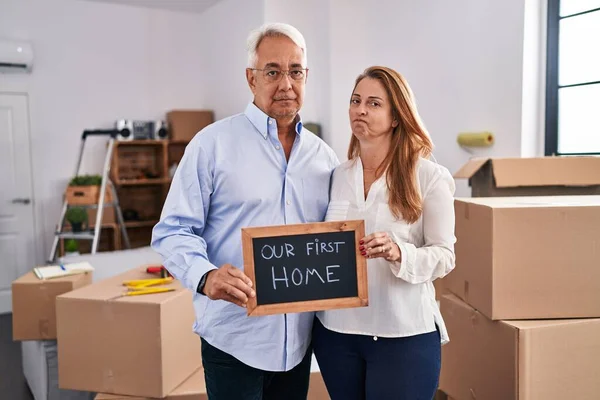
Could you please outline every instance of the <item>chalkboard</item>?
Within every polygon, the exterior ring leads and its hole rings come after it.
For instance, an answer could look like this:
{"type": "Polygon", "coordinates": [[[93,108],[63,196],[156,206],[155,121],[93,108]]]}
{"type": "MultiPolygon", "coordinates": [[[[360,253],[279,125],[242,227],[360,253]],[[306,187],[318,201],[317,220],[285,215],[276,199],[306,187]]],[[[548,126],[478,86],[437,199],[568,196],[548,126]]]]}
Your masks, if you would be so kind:
{"type": "Polygon", "coordinates": [[[368,306],[366,259],[359,252],[359,241],[364,235],[364,221],[334,221],[318,223],[246,228],[242,229],[242,236],[244,259],[244,271],[253,282],[257,295],[248,302],[247,311],[251,316],[312,311],[339,308],[368,306]]]}

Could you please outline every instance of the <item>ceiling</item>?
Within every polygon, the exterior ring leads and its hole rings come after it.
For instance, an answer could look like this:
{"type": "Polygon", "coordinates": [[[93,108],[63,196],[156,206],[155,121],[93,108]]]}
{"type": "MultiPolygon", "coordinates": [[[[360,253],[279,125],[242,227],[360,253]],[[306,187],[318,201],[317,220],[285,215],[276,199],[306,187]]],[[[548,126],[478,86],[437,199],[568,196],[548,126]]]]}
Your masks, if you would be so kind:
{"type": "Polygon", "coordinates": [[[181,12],[196,13],[201,13],[221,0],[87,0],[90,1],[118,4],[140,7],[159,9],[181,12]]]}

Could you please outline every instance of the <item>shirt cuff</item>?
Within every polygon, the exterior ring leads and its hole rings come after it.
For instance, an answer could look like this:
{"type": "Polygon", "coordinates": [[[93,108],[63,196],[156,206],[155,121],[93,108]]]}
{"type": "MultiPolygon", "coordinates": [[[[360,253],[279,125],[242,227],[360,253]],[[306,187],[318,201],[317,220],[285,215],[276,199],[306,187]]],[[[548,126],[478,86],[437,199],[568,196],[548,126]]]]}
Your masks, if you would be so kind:
{"type": "Polygon", "coordinates": [[[201,258],[197,258],[193,263],[187,271],[184,284],[189,289],[196,293],[199,284],[202,277],[207,273],[212,270],[216,269],[218,268],[206,260],[201,258]]]}
{"type": "Polygon", "coordinates": [[[416,247],[412,244],[401,241],[399,237],[394,233],[391,234],[392,238],[395,244],[397,244],[400,250],[401,256],[401,262],[396,261],[390,262],[390,268],[392,272],[396,277],[407,280],[408,276],[410,275],[409,271],[411,270],[414,265],[416,257],[416,247]]]}

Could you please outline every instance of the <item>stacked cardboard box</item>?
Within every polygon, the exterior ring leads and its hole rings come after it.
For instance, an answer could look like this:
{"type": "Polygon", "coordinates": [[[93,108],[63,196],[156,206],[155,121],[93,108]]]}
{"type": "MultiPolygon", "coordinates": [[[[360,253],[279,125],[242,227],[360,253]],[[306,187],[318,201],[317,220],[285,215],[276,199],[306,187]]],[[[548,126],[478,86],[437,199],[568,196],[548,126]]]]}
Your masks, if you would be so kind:
{"type": "Polygon", "coordinates": [[[455,203],[457,268],[443,280],[447,291],[452,293],[441,297],[441,309],[452,340],[442,348],[441,390],[458,400],[484,399],[488,400],[573,399],[596,399],[600,390],[600,365],[597,361],[600,357],[600,265],[597,257],[600,252],[600,196],[556,196],[552,197],[517,197],[457,199],[455,203]]]}

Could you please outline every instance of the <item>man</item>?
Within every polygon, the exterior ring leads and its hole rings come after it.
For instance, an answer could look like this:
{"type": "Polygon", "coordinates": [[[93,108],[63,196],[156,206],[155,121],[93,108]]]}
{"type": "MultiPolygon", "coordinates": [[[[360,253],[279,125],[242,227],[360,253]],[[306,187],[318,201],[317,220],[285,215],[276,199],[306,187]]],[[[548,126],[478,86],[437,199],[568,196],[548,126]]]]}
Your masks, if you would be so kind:
{"type": "Polygon", "coordinates": [[[330,178],[334,167],[339,163],[333,151],[315,135],[303,128],[298,112],[302,106],[307,75],[305,40],[298,30],[286,24],[268,24],[251,33],[248,39],[248,65],[246,75],[254,100],[243,113],[219,121],[206,128],[191,141],[174,177],[160,221],[153,230],[152,247],[163,256],[165,267],[188,288],[195,292],[194,301],[196,316],[195,331],[202,337],[202,355],[208,394],[211,400],[306,399],[311,359],[310,339],[313,313],[247,317],[245,307],[249,298],[256,295],[249,278],[244,274],[241,239],[241,227],[304,223],[322,221],[327,208],[330,178]]]}

